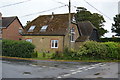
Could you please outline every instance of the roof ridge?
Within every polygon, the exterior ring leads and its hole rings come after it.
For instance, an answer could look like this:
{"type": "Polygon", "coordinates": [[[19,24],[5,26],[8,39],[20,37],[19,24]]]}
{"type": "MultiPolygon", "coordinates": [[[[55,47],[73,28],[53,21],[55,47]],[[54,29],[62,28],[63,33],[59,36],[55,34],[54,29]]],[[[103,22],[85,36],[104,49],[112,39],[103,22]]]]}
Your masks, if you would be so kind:
{"type": "Polygon", "coordinates": [[[1,17],[4,18],[16,18],[18,16],[11,16],[9,17],[1,17]]]}
{"type": "MultiPolygon", "coordinates": [[[[51,16],[52,14],[48,14],[44,15],[40,15],[37,17],[46,16],[51,16]]],[[[65,15],[70,13],[60,13],[62,14],[58,13],[60,14],[54,14],[55,15],[65,15]]],[[[74,14],[76,13],[72,13],[70,14],[74,14]]]]}

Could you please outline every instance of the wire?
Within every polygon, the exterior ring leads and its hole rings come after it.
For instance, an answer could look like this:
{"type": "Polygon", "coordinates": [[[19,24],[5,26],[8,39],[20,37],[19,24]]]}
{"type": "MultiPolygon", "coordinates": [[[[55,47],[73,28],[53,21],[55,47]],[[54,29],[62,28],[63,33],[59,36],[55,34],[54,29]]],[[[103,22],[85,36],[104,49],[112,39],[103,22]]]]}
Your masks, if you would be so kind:
{"type": "Polygon", "coordinates": [[[86,3],[96,10],[102,14],[110,20],[112,20],[112,19],[103,13],[92,5],[90,3],[85,0],[84,0],[86,3]]]}
{"type": "Polygon", "coordinates": [[[20,17],[25,17],[33,15],[42,13],[50,11],[55,10],[59,8],[61,8],[66,6],[68,5],[65,5],[57,7],[51,9],[39,12],[28,14],[20,17]]]}
{"type": "MultiPolygon", "coordinates": [[[[92,5],[88,2],[85,0],[84,0],[86,3],[96,10],[100,13],[102,14],[110,20],[112,20],[112,19],[103,13],[92,5]]],[[[54,0],[51,0],[61,4],[65,4],[65,3],[54,0]]],[[[73,5],[72,6],[76,8],[78,7],[74,5],[73,5]]],[[[65,5],[70,6],[68,4],[65,5]]]]}
{"type": "Polygon", "coordinates": [[[23,1],[15,3],[2,6],[0,8],[2,8],[15,5],[23,3],[30,1],[32,0],[25,0],[27,1],[23,1]]]}
{"type": "MultiPolygon", "coordinates": [[[[57,2],[57,3],[64,4],[68,6],[70,6],[68,4],[61,2],[55,0],[51,0],[57,2]]],[[[72,6],[76,8],[78,7],[74,5],[70,5],[72,6]]]]}

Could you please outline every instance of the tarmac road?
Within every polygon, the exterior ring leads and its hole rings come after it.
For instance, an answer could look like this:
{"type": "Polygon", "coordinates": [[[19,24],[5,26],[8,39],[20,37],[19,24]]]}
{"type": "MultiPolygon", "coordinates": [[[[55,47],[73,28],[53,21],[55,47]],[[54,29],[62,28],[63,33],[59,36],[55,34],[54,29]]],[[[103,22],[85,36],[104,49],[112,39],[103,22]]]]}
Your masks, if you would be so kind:
{"type": "Polygon", "coordinates": [[[2,60],[2,77],[5,78],[118,78],[118,74],[120,74],[120,72],[118,72],[118,63],[114,62],[105,62],[101,63],[93,62],[66,62],[50,61],[33,61],[35,62],[29,61],[14,61],[6,60],[2,60]]]}

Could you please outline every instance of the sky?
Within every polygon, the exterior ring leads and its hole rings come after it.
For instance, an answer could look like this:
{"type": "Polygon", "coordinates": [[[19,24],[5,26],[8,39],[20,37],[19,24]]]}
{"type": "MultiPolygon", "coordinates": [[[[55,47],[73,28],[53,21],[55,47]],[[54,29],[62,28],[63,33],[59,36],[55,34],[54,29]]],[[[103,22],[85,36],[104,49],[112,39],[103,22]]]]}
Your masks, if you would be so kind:
{"type": "MultiPolygon", "coordinates": [[[[68,10],[68,6],[65,6],[65,4],[68,4],[69,0],[0,0],[0,12],[1,12],[3,17],[18,16],[18,17],[20,20],[23,26],[25,25],[27,21],[31,21],[37,17],[41,15],[45,15],[52,14],[53,11],[55,15],[56,14],[61,14],[70,12],[68,10]]],[[[113,23],[114,23],[113,18],[117,13],[118,15],[118,3],[120,0],[71,0],[71,12],[76,12],[76,7],[83,7],[87,8],[87,10],[93,13],[98,13],[102,15],[103,15],[104,19],[105,19],[106,23],[104,23],[104,29],[107,29],[109,32],[103,36],[108,37],[113,37],[111,36],[115,34],[116,33],[111,33],[112,22],[113,23]]]]}

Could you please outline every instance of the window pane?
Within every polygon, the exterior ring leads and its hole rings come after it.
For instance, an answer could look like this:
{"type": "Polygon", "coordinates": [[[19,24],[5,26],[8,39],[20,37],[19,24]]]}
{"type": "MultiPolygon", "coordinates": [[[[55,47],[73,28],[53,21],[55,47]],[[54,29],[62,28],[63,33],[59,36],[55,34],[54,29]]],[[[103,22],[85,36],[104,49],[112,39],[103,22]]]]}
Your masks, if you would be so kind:
{"type": "Polygon", "coordinates": [[[48,26],[49,25],[45,25],[44,27],[43,25],[40,31],[41,32],[45,32],[48,26]]]}
{"type": "Polygon", "coordinates": [[[74,32],[75,32],[74,28],[72,26],[71,33],[74,32]]]}
{"type": "Polygon", "coordinates": [[[74,33],[71,33],[71,41],[74,41],[74,33]]]}
{"type": "Polygon", "coordinates": [[[28,32],[32,32],[34,30],[35,26],[31,26],[28,31],[28,32]]]}
{"type": "Polygon", "coordinates": [[[27,39],[25,40],[32,43],[32,39],[27,39]]]}
{"type": "Polygon", "coordinates": [[[58,47],[58,42],[59,41],[55,40],[55,47],[58,47]]]}
{"type": "Polygon", "coordinates": [[[52,47],[54,47],[54,40],[52,40],[52,47]]]}

